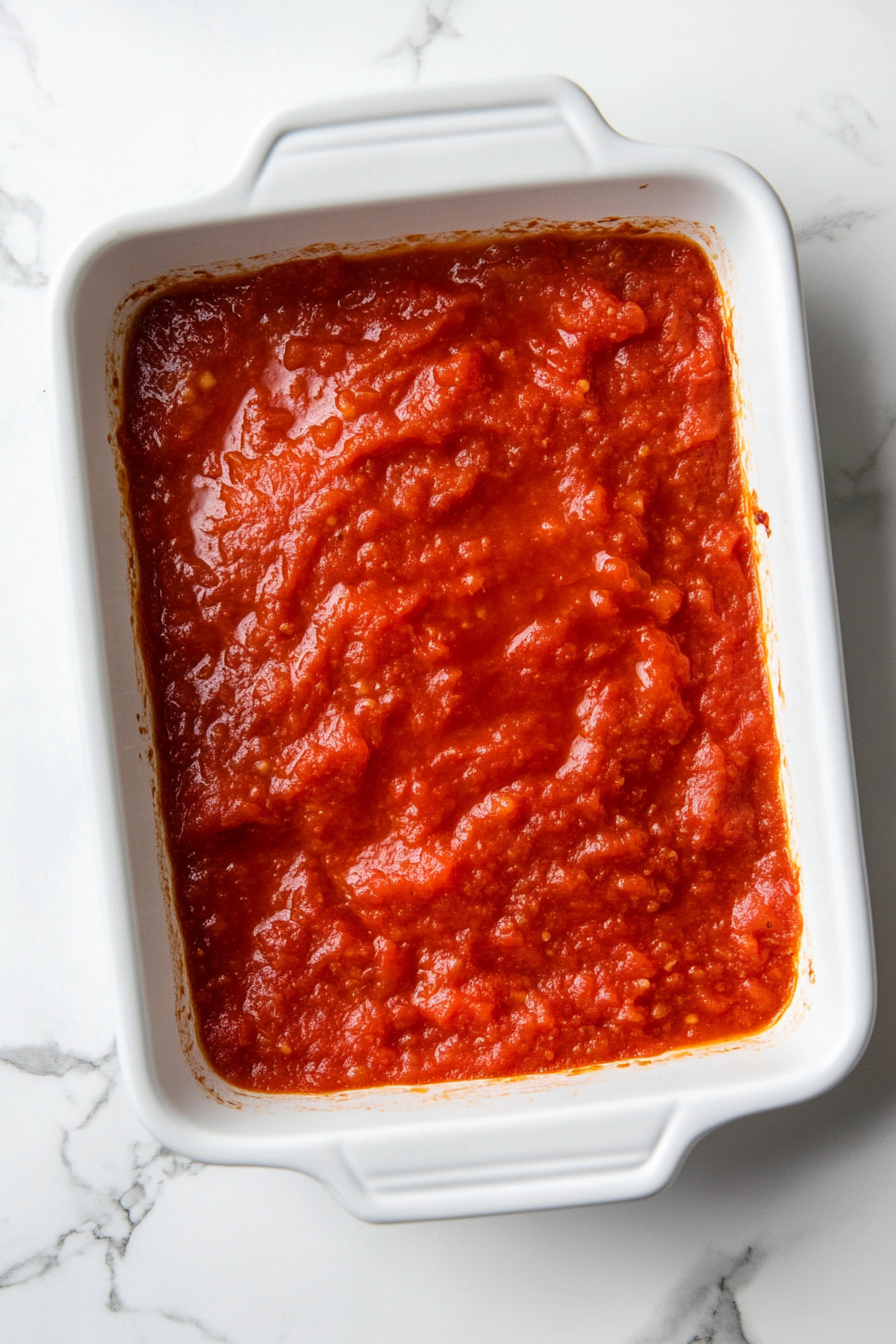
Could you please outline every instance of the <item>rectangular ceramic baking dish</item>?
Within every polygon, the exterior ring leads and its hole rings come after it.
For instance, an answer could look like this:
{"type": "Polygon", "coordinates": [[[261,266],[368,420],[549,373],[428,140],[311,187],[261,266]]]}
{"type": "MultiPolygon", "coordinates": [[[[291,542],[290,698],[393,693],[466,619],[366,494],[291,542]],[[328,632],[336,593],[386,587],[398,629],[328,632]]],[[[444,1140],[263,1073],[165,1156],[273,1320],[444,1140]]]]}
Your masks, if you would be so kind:
{"type": "Polygon", "coordinates": [[[734,1117],[808,1098],[837,1082],[859,1058],[873,1020],[874,990],[871,938],[820,464],[795,252],[786,213],[768,184],[749,167],[722,153],[640,145],[613,133],[583,91],[560,79],[542,79],[507,85],[397,94],[295,112],[264,131],[232,185],[213,197],[116,223],[88,239],[71,257],[57,286],[54,333],[60,440],[60,480],[92,816],[109,928],[122,1068],[134,1102],[148,1127],[170,1148],[207,1162],[273,1165],[296,1169],[320,1178],[356,1215],[379,1221],[488,1213],[624,1199],[651,1193],[667,1182],[698,1135],[734,1117]],[[532,219],[557,222],[638,221],[696,239],[716,266],[731,321],[747,482],[771,520],[771,537],[757,536],[763,602],[794,849],[801,872],[805,929],[796,995],[783,1017],[760,1036],[631,1065],[606,1066],[569,1074],[312,1096],[255,1096],[229,1087],[210,1070],[197,1046],[156,812],[148,711],[133,634],[129,544],[113,449],[117,412],[114,382],[133,294],[160,277],[251,268],[321,243],[356,247],[407,236],[496,230],[532,219]]]}

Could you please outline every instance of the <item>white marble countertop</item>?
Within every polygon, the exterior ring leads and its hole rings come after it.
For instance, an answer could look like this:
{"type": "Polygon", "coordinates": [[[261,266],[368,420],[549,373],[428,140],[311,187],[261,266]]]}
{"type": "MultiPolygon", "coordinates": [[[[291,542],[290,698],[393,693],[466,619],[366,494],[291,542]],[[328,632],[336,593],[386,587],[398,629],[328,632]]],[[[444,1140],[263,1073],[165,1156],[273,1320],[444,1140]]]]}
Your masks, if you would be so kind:
{"type": "Polygon", "coordinates": [[[896,450],[896,8],[886,0],[614,0],[257,0],[157,0],[151,5],[108,0],[13,0],[0,6],[0,530],[2,925],[0,944],[0,1337],[5,1343],[223,1340],[244,1344],[364,1340],[437,1344],[592,1340],[612,1344],[836,1344],[893,1339],[892,1267],[896,1202],[896,828],[890,821],[896,778],[896,553],[892,492],[896,450]],[[867,1056],[847,1082],[815,1102],[735,1123],[701,1141],[671,1188],[640,1203],[442,1223],[377,1227],[358,1223],[311,1180],[286,1172],[199,1167],[160,1149],[135,1118],[118,1079],[66,636],[60,547],[52,521],[52,452],[45,360],[48,280],[75,239],[107,218],[207,191],[227,180],[258,122],[298,102],[381,88],[542,72],[565,74],[585,86],[617,130],[645,141],[718,146],[741,156],[769,177],[792,215],[800,247],[830,506],[881,979],[879,1022],[867,1056]]]}

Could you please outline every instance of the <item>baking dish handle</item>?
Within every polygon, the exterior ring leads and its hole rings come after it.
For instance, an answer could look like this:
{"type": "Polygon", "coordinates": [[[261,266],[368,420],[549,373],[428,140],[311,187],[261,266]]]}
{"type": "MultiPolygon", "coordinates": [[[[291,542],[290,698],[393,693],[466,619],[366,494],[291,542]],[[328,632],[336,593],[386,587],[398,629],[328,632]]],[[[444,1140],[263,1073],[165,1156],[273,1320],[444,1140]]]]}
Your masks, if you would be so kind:
{"type": "Polygon", "coordinates": [[[668,1099],[644,1099],[633,1103],[589,1105],[529,1114],[410,1125],[343,1138],[331,1170],[318,1173],[352,1212],[366,1220],[381,1222],[475,1215],[611,1201],[650,1193],[670,1179],[688,1144],[675,1103],[668,1099]]]}
{"type": "Polygon", "coordinates": [[[301,109],[280,118],[261,135],[235,185],[245,212],[264,214],[309,207],[592,178],[606,173],[625,141],[611,129],[583,89],[557,76],[487,85],[405,92],[301,109]]]}

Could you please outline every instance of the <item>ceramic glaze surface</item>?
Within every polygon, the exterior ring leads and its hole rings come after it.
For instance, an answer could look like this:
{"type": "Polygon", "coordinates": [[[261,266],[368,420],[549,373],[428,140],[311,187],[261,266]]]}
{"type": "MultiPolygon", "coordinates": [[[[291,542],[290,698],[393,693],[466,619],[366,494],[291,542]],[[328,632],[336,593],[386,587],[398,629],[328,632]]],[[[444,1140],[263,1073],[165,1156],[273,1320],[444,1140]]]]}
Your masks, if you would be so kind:
{"type": "MultiPolygon", "coordinates": [[[[884,5],[763,1],[746,9],[652,3],[634,10],[563,0],[551,9],[500,0],[329,6],[272,2],[250,32],[237,5],[162,6],[139,14],[91,0],[70,14],[43,0],[0,8],[0,343],[6,489],[3,496],[3,778],[2,1175],[5,1216],[0,1243],[0,1331],[6,1338],[138,1341],[351,1339],[362,1329],[374,1341],[593,1338],[625,1344],[826,1344],[853,1334],[880,1340],[891,1334],[888,1245],[896,1172],[892,879],[894,538],[892,361],[896,352],[892,212],[896,204],[896,99],[890,78],[896,21],[884,5]],[[316,1184],[290,1172],[205,1166],[172,1156],[138,1125],[120,1083],[106,983],[107,967],[83,771],[59,535],[53,511],[53,439],[46,404],[47,281],[77,238],[110,218],[198,197],[226,182],[258,122],[300,102],[456,81],[536,74],[548,68],[579,81],[619,132],[652,143],[720,147],[754,164],[779,192],[796,226],[816,387],[881,974],[880,1024],[859,1069],[827,1097],[731,1124],[700,1143],[673,1186],[643,1202],[461,1222],[375,1228],[354,1221],[316,1184]]],[[[377,1151],[358,1151],[357,1170],[376,1180],[377,1151]]]]}

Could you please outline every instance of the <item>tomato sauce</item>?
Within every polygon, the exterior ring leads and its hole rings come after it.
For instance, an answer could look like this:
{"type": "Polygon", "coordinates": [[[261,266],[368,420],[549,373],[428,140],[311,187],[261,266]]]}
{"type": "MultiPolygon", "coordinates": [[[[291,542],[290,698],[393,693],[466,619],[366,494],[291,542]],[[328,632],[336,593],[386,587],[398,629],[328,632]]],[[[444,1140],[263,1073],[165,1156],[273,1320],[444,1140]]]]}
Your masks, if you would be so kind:
{"type": "Polygon", "coordinates": [[[801,924],[761,628],[752,529],[738,452],[722,302],[711,267],[698,247],[674,236],[556,233],[352,257],[330,256],[174,287],[146,301],[130,331],[120,441],[139,565],[138,626],[151,689],[163,809],[198,1030],[210,1064],[231,1083],[259,1091],[313,1091],[545,1072],[646,1056],[757,1032],[777,1017],[792,996],[801,924]]]}

